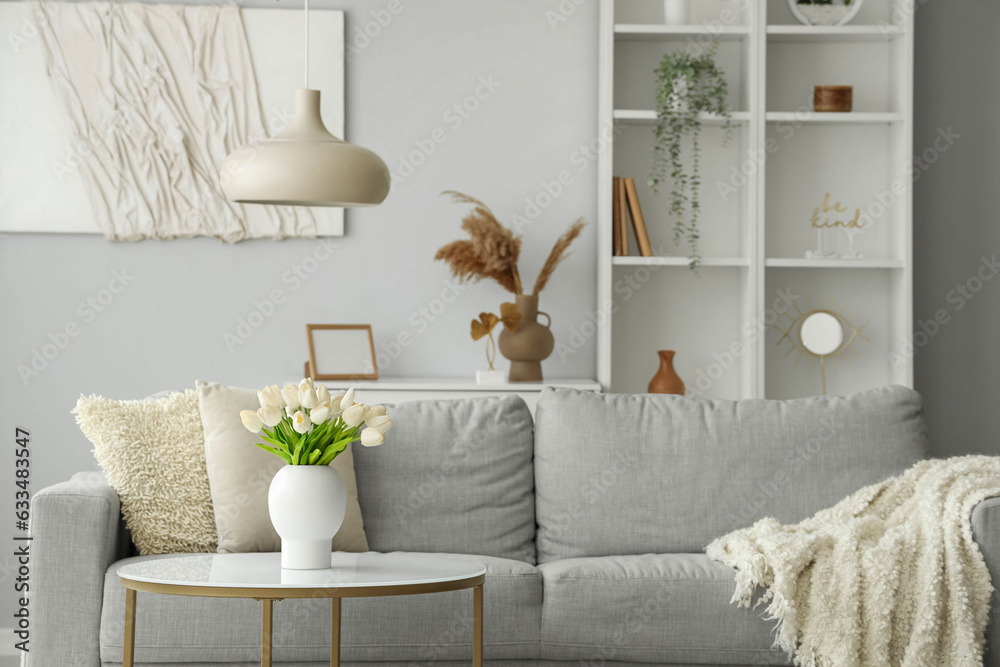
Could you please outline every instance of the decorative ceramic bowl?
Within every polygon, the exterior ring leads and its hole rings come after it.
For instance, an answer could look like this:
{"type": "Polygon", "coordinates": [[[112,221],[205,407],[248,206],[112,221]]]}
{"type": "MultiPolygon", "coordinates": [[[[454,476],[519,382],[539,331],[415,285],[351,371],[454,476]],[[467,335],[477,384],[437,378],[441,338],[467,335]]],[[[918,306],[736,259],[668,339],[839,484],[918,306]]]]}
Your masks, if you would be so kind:
{"type": "Polygon", "coordinates": [[[853,0],[848,4],[844,4],[842,0],[833,4],[803,4],[795,0],[788,0],[791,10],[798,20],[806,25],[827,26],[833,26],[842,25],[850,21],[860,9],[864,0],[853,0]]]}

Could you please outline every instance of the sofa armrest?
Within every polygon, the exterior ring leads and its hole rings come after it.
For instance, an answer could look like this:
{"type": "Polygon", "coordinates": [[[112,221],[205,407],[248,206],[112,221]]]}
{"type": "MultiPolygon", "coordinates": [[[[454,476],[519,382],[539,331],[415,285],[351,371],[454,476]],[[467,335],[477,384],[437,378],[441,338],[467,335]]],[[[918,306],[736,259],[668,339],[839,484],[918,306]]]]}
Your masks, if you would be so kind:
{"type": "Polygon", "coordinates": [[[973,510],[971,516],[972,532],[989,570],[994,590],[991,600],[990,620],[986,634],[986,653],[984,657],[984,667],[1000,667],[1000,594],[1000,554],[1000,498],[989,498],[979,503],[973,510]]]}
{"type": "Polygon", "coordinates": [[[127,555],[129,547],[129,534],[122,524],[120,499],[102,473],[85,472],[74,475],[69,481],[40,490],[31,500],[31,575],[29,610],[31,617],[30,652],[25,654],[25,667],[100,667],[99,638],[105,574],[110,564],[127,555]]]}

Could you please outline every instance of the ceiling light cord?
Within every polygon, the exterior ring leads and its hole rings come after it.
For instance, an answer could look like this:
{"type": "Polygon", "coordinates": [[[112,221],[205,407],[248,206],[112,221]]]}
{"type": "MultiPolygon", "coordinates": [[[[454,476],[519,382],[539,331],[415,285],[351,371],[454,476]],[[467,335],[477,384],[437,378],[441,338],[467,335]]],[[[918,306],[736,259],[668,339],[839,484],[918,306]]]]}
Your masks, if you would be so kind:
{"type": "Polygon", "coordinates": [[[309,90],[309,0],[304,0],[305,6],[305,37],[304,41],[305,49],[305,74],[304,79],[305,83],[304,88],[309,90]]]}

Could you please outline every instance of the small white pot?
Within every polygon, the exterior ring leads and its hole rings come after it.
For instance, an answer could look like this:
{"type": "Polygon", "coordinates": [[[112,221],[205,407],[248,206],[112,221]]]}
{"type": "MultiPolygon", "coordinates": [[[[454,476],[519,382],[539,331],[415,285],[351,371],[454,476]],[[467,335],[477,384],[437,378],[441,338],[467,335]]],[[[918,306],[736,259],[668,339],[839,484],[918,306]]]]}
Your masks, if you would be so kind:
{"type": "Polygon", "coordinates": [[[690,17],[690,0],[664,0],[664,23],[667,25],[688,25],[690,17]]]}
{"type": "Polygon", "coordinates": [[[669,106],[674,112],[685,113],[689,111],[690,107],[688,96],[689,84],[689,80],[683,76],[679,76],[674,79],[673,89],[674,91],[669,97],[669,106]]]}
{"type": "Polygon", "coordinates": [[[342,525],[345,516],[347,497],[345,484],[336,469],[330,466],[300,465],[287,465],[278,471],[271,483],[268,496],[268,504],[271,521],[282,542],[281,567],[289,569],[325,569],[331,566],[332,539],[342,525]]]}

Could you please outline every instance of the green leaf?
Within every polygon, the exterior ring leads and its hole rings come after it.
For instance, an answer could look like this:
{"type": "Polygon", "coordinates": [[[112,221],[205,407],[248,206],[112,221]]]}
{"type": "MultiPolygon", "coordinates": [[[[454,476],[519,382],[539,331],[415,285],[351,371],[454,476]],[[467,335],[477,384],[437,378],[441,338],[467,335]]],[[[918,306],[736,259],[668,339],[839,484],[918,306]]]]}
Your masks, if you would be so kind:
{"type": "Polygon", "coordinates": [[[291,464],[291,459],[288,454],[284,452],[260,443],[254,443],[259,447],[264,450],[279,457],[287,463],[291,464]]]}
{"type": "Polygon", "coordinates": [[[291,457],[291,461],[293,465],[300,465],[300,457],[303,446],[304,443],[300,441],[296,446],[293,453],[291,457]]]}
{"type": "Polygon", "coordinates": [[[297,446],[302,437],[302,435],[297,432],[292,428],[290,426],[286,426],[285,430],[287,437],[287,442],[290,450],[297,446]]]}
{"type": "Polygon", "coordinates": [[[332,449],[325,453],[321,456],[315,465],[329,465],[342,450],[336,450],[332,449]]]}
{"type": "Polygon", "coordinates": [[[352,440],[346,438],[330,444],[324,451],[319,460],[319,465],[327,465],[338,455],[343,452],[352,441],[352,440]]]}
{"type": "Polygon", "coordinates": [[[262,435],[259,437],[277,448],[282,451],[287,451],[287,448],[285,444],[279,440],[262,435]]]}
{"type": "Polygon", "coordinates": [[[283,418],[278,427],[280,430],[281,439],[287,444],[292,443],[294,439],[295,432],[291,425],[290,420],[286,422],[287,418],[283,418]]]}
{"type": "Polygon", "coordinates": [[[309,454],[312,448],[311,442],[308,438],[304,438],[302,443],[300,443],[299,450],[299,458],[300,464],[305,465],[309,454]]]}

